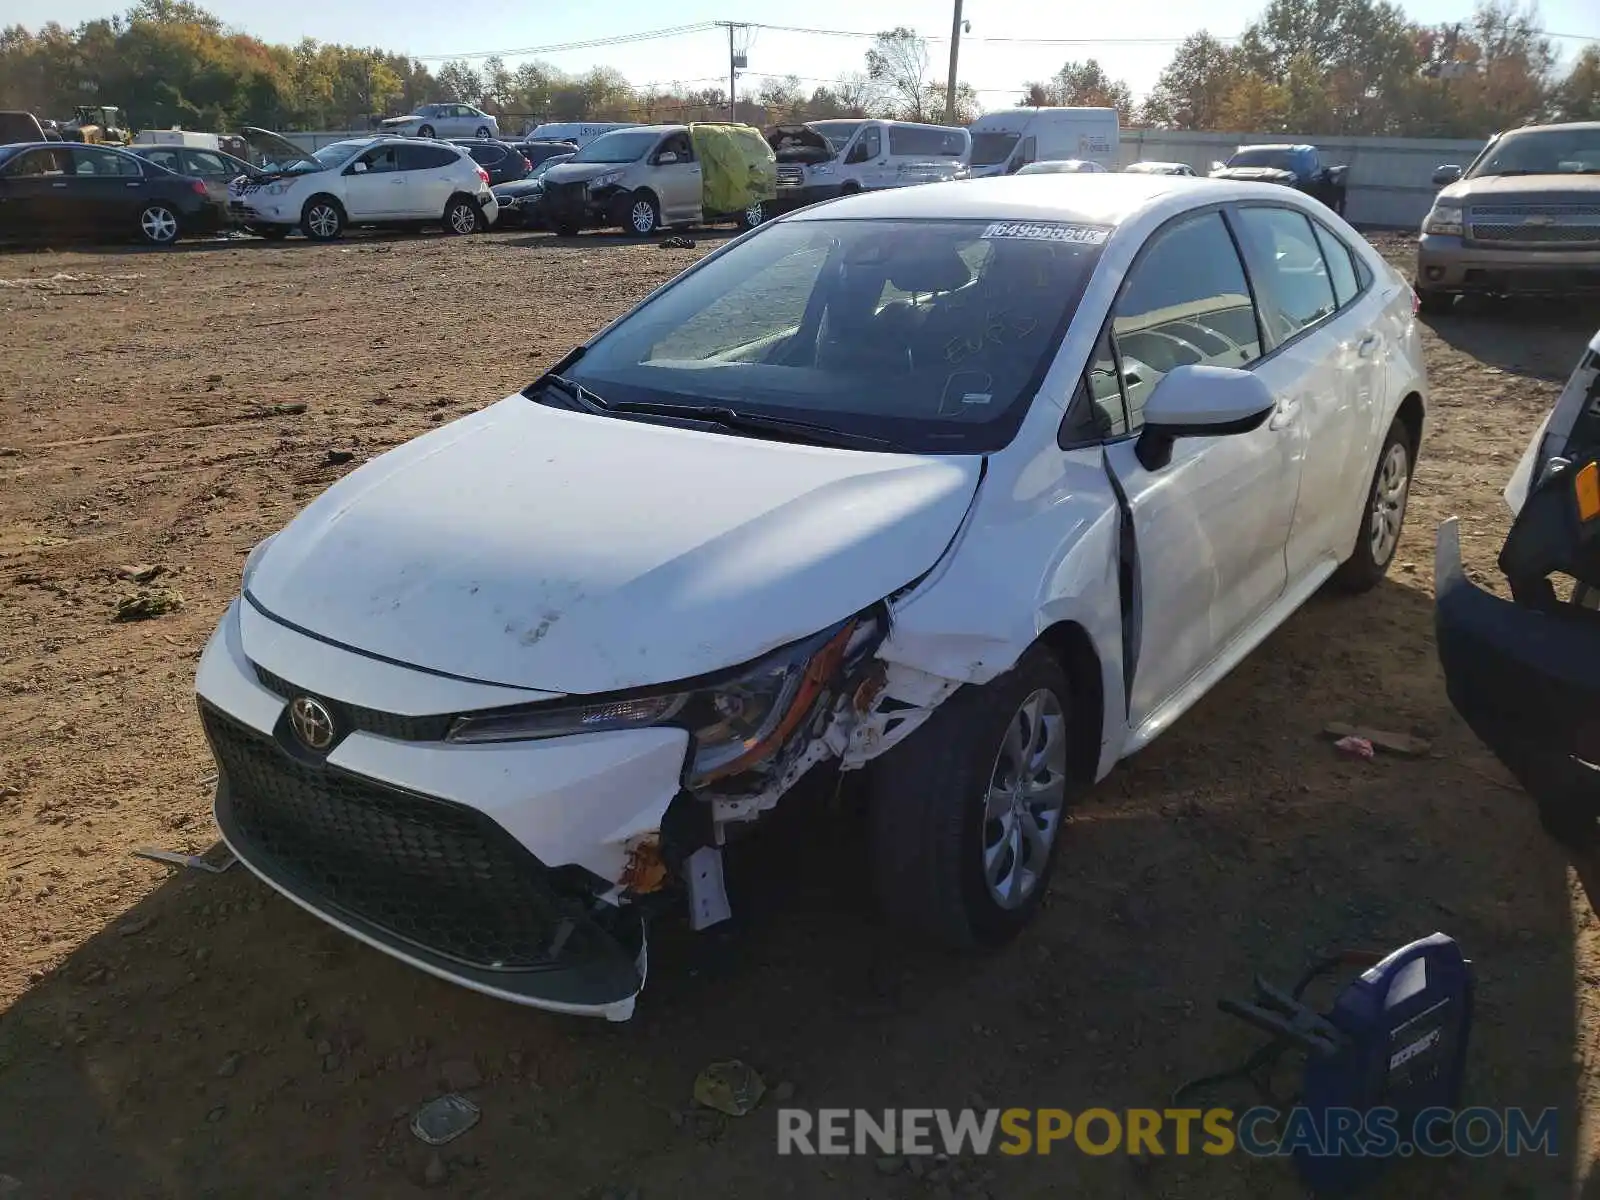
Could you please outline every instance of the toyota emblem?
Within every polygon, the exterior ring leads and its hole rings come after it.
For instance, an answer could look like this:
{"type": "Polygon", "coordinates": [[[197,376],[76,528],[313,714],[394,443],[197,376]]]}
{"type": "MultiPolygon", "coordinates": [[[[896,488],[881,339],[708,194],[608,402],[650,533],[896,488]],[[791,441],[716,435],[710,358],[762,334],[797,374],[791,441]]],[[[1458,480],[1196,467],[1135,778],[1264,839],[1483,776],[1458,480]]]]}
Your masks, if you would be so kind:
{"type": "Polygon", "coordinates": [[[321,703],[307,696],[295,698],[290,707],[290,724],[297,738],[309,749],[319,752],[326,751],[334,740],[335,727],[332,715],[321,703]]]}

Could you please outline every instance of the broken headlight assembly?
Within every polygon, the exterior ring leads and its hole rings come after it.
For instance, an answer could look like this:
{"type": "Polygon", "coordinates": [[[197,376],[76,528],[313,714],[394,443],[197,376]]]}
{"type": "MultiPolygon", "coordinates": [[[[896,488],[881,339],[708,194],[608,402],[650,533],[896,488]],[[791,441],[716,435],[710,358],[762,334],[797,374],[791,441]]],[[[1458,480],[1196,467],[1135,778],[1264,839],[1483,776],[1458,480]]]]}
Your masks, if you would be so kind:
{"type": "Polygon", "coordinates": [[[615,730],[667,726],[684,727],[691,735],[692,749],[684,784],[692,789],[755,767],[779,751],[837,676],[848,652],[858,648],[879,623],[871,619],[853,618],[702,684],[644,695],[625,695],[577,704],[564,702],[462,715],[452,723],[446,739],[461,744],[541,739],[615,730]]]}

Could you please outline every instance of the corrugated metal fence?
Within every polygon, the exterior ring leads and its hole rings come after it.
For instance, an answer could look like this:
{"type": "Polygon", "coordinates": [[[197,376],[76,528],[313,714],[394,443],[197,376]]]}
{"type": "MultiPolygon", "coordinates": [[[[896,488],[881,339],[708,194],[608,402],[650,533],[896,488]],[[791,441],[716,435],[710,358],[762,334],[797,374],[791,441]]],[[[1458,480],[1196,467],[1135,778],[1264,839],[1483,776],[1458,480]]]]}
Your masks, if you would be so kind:
{"type": "Polygon", "coordinates": [[[1347,165],[1348,194],[1345,217],[1356,226],[1418,227],[1438,190],[1430,181],[1436,167],[1446,164],[1466,165],[1483,148],[1484,141],[1355,137],[1337,138],[1266,134],[1207,133],[1124,129],[1119,147],[1119,166],[1139,160],[1184,162],[1204,174],[1214,161],[1223,161],[1239,146],[1260,143],[1315,143],[1328,165],[1347,165]]]}
{"type": "MultiPolygon", "coordinates": [[[[1277,134],[1204,133],[1129,129],[1122,132],[1119,151],[1119,166],[1142,159],[1185,162],[1204,174],[1214,161],[1224,161],[1238,146],[1250,144],[1308,142],[1317,145],[1329,165],[1347,165],[1349,189],[1346,216],[1354,225],[1400,227],[1418,227],[1438,189],[1429,182],[1435,167],[1449,163],[1466,165],[1484,145],[1482,141],[1356,137],[1344,138],[1317,138],[1277,134]]],[[[286,134],[289,139],[311,151],[345,138],[371,135],[369,131],[330,131],[286,134]]]]}

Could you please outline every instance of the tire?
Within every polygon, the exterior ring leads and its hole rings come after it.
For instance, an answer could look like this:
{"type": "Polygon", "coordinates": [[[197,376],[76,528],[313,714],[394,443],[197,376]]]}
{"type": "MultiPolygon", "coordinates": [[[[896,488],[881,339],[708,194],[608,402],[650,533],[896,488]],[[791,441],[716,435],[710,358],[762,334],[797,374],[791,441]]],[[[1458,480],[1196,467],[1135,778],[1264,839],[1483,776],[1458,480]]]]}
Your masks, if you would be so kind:
{"type": "Polygon", "coordinates": [[[457,196],[447,204],[443,218],[444,231],[448,234],[459,236],[479,232],[481,228],[481,214],[476,205],[466,198],[457,196]]]}
{"type": "Polygon", "coordinates": [[[178,240],[181,232],[181,223],[177,213],[170,205],[157,201],[145,205],[139,213],[138,226],[141,238],[146,244],[156,246],[169,246],[178,240]]]}
{"type": "Polygon", "coordinates": [[[287,238],[291,231],[291,227],[279,225],[267,225],[265,226],[252,226],[249,231],[267,240],[278,241],[287,238]]]}
{"type": "Polygon", "coordinates": [[[417,136],[423,138],[433,138],[436,134],[433,126],[425,124],[419,128],[417,136]]]}
{"type": "Polygon", "coordinates": [[[1032,919],[1046,891],[1062,840],[1060,834],[1080,784],[1071,771],[1071,688],[1064,670],[1043,646],[1035,645],[1008,671],[986,685],[965,687],[940,706],[920,729],[872,764],[870,821],[874,884],[885,916],[901,929],[953,948],[989,948],[1007,943],[1032,919]],[[1019,749],[1042,747],[1040,774],[1049,778],[1036,803],[1025,803],[1019,749]]]}
{"type": "Polygon", "coordinates": [[[1415,291],[1418,298],[1419,311],[1427,315],[1441,315],[1449,312],[1452,308],[1456,298],[1454,294],[1416,286],[1415,291]]]}
{"type": "Polygon", "coordinates": [[[648,236],[654,233],[660,224],[660,211],[658,202],[649,192],[641,190],[630,194],[620,205],[623,227],[626,232],[635,236],[648,236]]]}
{"type": "Polygon", "coordinates": [[[331,197],[323,195],[313,197],[307,201],[302,213],[301,230],[308,239],[324,242],[335,240],[343,234],[346,222],[346,216],[340,204],[331,197]]]}
{"type": "Polygon", "coordinates": [[[487,139],[492,136],[490,131],[487,126],[480,126],[475,132],[475,136],[481,139],[487,139]]]}
{"type": "Polygon", "coordinates": [[[1414,464],[1414,451],[1407,428],[1397,419],[1391,424],[1378,458],[1363,510],[1363,520],[1351,555],[1332,577],[1340,589],[1353,594],[1370,590],[1384,577],[1393,561],[1402,532],[1414,464]]]}

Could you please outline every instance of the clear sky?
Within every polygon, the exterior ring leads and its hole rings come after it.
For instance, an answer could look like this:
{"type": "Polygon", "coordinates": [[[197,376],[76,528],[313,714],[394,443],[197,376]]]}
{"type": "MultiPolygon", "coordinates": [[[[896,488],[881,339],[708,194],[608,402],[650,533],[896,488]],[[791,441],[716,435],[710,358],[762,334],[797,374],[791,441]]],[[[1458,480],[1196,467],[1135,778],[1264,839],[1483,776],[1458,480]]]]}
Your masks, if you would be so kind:
{"type": "MultiPolygon", "coordinates": [[[[552,6],[512,4],[495,15],[493,6],[446,4],[433,0],[350,0],[318,6],[292,3],[266,6],[249,0],[200,0],[229,25],[269,41],[294,42],[304,38],[374,46],[435,60],[459,54],[541,47],[721,19],[756,19],[747,7],[712,0],[690,0],[668,7],[642,0],[552,6]]],[[[960,78],[977,89],[985,108],[1012,104],[1024,81],[1048,77],[1067,59],[1098,58],[1112,76],[1125,78],[1139,96],[1153,84],[1178,39],[1202,27],[1223,38],[1237,33],[1262,9],[1265,0],[1213,0],[1190,4],[1137,0],[1058,6],[1036,0],[965,0],[963,14],[972,26],[961,45],[960,78]],[[1044,45],[1005,39],[1081,40],[1081,44],[1044,45]]],[[[727,85],[727,34],[718,29],[629,44],[541,53],[535,56],[573,73],[601,63],[619,68],[633,83],[727,85]]],[[[949,0],[936,4],[908,0],[809,0],[789,7],[761,6],[761,19],[772,24],[868,33],[902,24],[938,40],[930,46],[930,77],[944,80],[952,11],[949,0]]],[[[822,82],[861,68],[869,39],[755,29],[749,33],[749,70],[739,84],[740,95],[757,90],[764,76],[792,74],[822,82]]],[[[0,25],[38,26],[52,19],[68,26],[126,8],[120,0],[0,0],[0,25]]],[[[1600,40],[1600,3],[1595,0],[1544,0],[1541,26],[1552,32],[1600,40]]],[[[1426,23],[1465,20],[1471,13],[1471,0],[1412,0],[1404,6],[1413,19],[1426,23]]],[[[1569,61],[1585,42],[1569,38],[1556,43],[1569,61]]],[[[511,66],[530,55],[506,54],[511,66]]]]}

